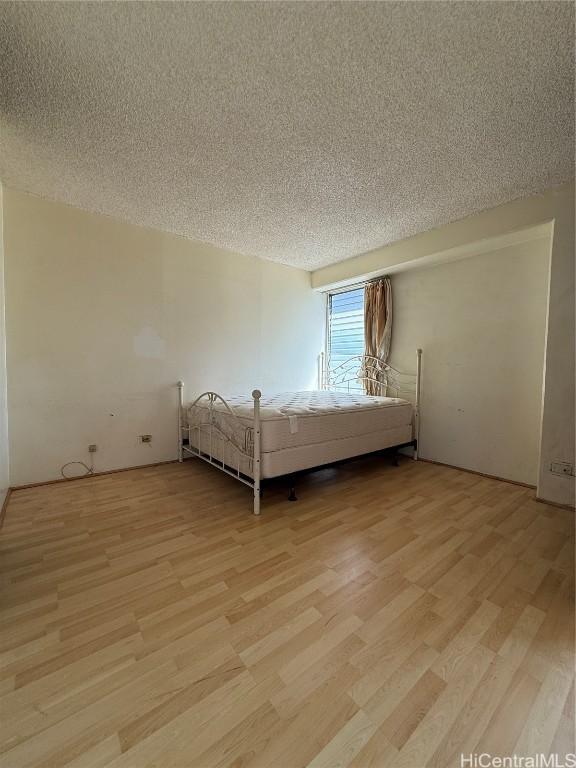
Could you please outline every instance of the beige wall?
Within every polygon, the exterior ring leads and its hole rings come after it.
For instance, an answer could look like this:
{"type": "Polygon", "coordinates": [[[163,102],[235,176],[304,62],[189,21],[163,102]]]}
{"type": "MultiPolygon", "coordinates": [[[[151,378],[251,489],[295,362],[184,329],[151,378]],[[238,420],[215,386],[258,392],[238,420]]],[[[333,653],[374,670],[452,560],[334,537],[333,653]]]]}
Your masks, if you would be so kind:
{"type": "Polygon", "coordinates": [[[0,508],[4,501],[9,484],[8,422],[7,399],[6,363],[6,343],[4,301],[4,260],[3,237],[3,189],[0,183],[0,508]]]}
{"type": "Polygon", "coordinates": [[[438,266],[402,272],[393,276],[394,328],[391,361],[399,370],[413,370],[415,361],[415,348],[424,348],[420,455],[426,458],[533,485],[537,483],[549,266],[549,239],[539,239],[438,266]]]}
{"type": "Polygon", "coordinates": [[[558,503],[575,505],[575,478],[551,474],[550,463],[559,460],[575,464],[575,321],[574,293],[575,275],[574,202],[574,183],[546,191],[542,194],[515,201],[326,268],[313,273],[312,280],[314,288],[325,289],[334,285],[357,281],[366,276],[380,274],[423,261],[475,242],[546,223],[553,224],[545,360],[544,393],[538,486],[538,497],[558,503]]]}
{"type": "Polygon", "coordinates": [[[264,392],[286,388],[311,388],[315,385],[316,357],[322,343],[324,299],[311,290],[309,273],[225,251],[162,232],[139,227],[5,189],[5,220],[11,481],[14,485],[57,478],[65,461],[88,459],[87,446],[95,442],[99,447],[95,460],[97,471],[175,458],[176,452],[176,380],[185,379],[187,396],[212,388],[224,392],[261,388],[264,392]],[[152,433],[152,446],[138,443],[137,436],[152,433]]]}

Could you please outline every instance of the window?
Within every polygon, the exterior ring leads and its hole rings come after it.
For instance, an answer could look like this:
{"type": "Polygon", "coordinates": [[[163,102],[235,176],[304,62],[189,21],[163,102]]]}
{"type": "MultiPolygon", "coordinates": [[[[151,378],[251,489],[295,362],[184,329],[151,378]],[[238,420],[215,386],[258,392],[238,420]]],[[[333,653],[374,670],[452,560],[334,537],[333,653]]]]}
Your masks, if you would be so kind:
{"type": "MultiPolygon", "coordinates": [[[[333,370],[336,366],[354,356],[364,354],[364,287],[359,287],[351,290],[329,295],[328,308],[328,331],[327,335],[328,345],[327,353],[329,370],[333,370]]],[[[336,388],[354,391],[362,391],[362,382],[351,382],[336,388]]]]}

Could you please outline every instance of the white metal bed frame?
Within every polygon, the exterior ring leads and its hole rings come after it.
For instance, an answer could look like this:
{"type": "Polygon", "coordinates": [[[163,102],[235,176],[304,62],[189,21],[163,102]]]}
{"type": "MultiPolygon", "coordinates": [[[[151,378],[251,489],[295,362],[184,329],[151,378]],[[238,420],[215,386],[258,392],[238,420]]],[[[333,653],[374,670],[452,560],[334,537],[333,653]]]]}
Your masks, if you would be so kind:
{"type": "MultiPolygon", "coordinates": [[[[184,406],[184,382],[177,382],[178,391],[178,461],[182,462],[185,455],[200,458],[253,489],[253,513],[259,516],[261,503],[261,427],[260,408],[261,390],[253,389],[253,426],[248,426],[240,420],[223,397],[216,392],[208,391],[198,396],[187,408],[191,408],[202,401],[206,401],[208,406],[208,421],[196,424],[184,424],[183,414],[184,406]],[[231,418],[244,436],[243,446],[239,445],[220,429],[214,418],[214,411],[217,404],[224,407],[227,417],[231,418]],[[214,440],[227,444],[236,458],[236,468],[213,455],[214,440]],[[242,472],[240,467],[243,460],[251,469],[252,477],[242,472]],[[191,438],[194,432],[197,438],[195,447],[191,438]]],[[[418,444],[420,423],[421,369],[422,350],[418,348],[416,374],[408,374],[400,372],[378,358],[362,355],[352,357],[331,369],[326,366],[324,352],[318,356],[318,382],[320,390],[354,391],[354,384],[371,382],[377,386],[381,396],[413,397],[414,414],[412,430],[415,461],[418,457],[418,444]]]]}

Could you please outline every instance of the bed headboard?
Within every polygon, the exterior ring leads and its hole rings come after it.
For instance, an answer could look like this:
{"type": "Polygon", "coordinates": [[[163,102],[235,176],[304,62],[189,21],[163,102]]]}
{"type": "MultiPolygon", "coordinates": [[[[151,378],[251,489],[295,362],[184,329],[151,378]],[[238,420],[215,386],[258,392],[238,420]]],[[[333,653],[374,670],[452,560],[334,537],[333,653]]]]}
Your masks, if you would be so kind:
{"type": "Polygon", "coordinates": [[[326,359],[324,353],[320,353],[318,361],[318,376],[319,388],[325,390],[344,391],[365,390],[364,382],[372,382],[375,386],[375,393],[382,396],[403,398],[414,405],[413,424],[414,460],[418,457],[420,417],[421,375],[422,349],[416,349],[416,373],[406,373],[398,370],[376,357],[364,355],[356,355],[332,367],[326,364],[326,359]]]}
{"type": "Polygon", "coordinates": [[[400,371],[376,357],[365,355],[359,355],[353,356],[334,366],[327,365],[324,353],[320,353],[318,373],[319,388],[328,390],[345,391],[365,390],[365,383],[370,382],[373,386],[375,394],[391,397],[398,397],[408,400],[418,407],[420,398],[420,382],[422,349],[417,349],[416,370],[413,374],[400,371]]]}

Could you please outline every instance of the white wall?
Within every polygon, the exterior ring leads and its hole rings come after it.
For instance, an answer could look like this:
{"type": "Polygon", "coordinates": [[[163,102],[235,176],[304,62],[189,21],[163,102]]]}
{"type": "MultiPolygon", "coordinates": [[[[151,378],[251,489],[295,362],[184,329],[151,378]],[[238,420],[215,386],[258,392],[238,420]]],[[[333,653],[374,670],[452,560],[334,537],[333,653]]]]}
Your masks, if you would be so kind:
{"type": "Polygon", "coordinates": [[[551,463],[556,460],[575,464],[575,246],[574,182],[536,195],[511,202],[345,261],[312,273],[312,284],[317,289],[325,290],[337,284],[356,282],[366,276],[382,274],[392,269],[426,260],[433,256],[486,239],[547,223],[552,225],[551,257],[544,376],[544,396],[537,495],[542,499],[573,506],[575,502],[575,478],[554,474],[550,471],[551,463]]]}
{"type": "Polygon", "coordinates": [[[4,306],[4,259],[3,236],[3,189],[0,183],[0,509],[4,501],[9,485],[8,419],[7,402],[6,349],[5,315],[4,306]]]}
{"type": "Polygon", "coordinates": [[[558,191],[557,197],[550,200],[553,206],[553,236],[552,240],[545,363],[544,372],[544,392],[539,474],[537,493],[540,498],[574,507],[576,502],[576,486],[574,477],[561,476],[550,471],[552,462],[557,460],[569,463],[574,468],[576,461],[576,385],[575,270],[576,266],[574,184],[558,191]]]}
{"type": "Polygon", "coordinates": [[[315,387],[317,353],[322,347],[324,298],[311,290],[309,273],[226,251],[155,230],[139,227],[5,189],[5,248],[6,252],[8,395],[10,423],[11,484],[16,485],[59,477],[61,464],[75,459],[88,460],[87,445],[97,443],[96,470],[104,470],[170,459],[176,456],[176,380],[184,379],[188,397],[210,388],[223,392],[315,387]],[[138,443],[137,436],[153,434],[151,446],[138,443]]]}
{"type": "Polygon", "coordinates": [[[537,485],[549,266],[549,239],[540,239],[438,266],[393,275],[394,323],[391,362],[401,370],[414,370],[416,347],[423,347],[423,377],[420,451],[421,457],[513,480],[537,485]]]}

